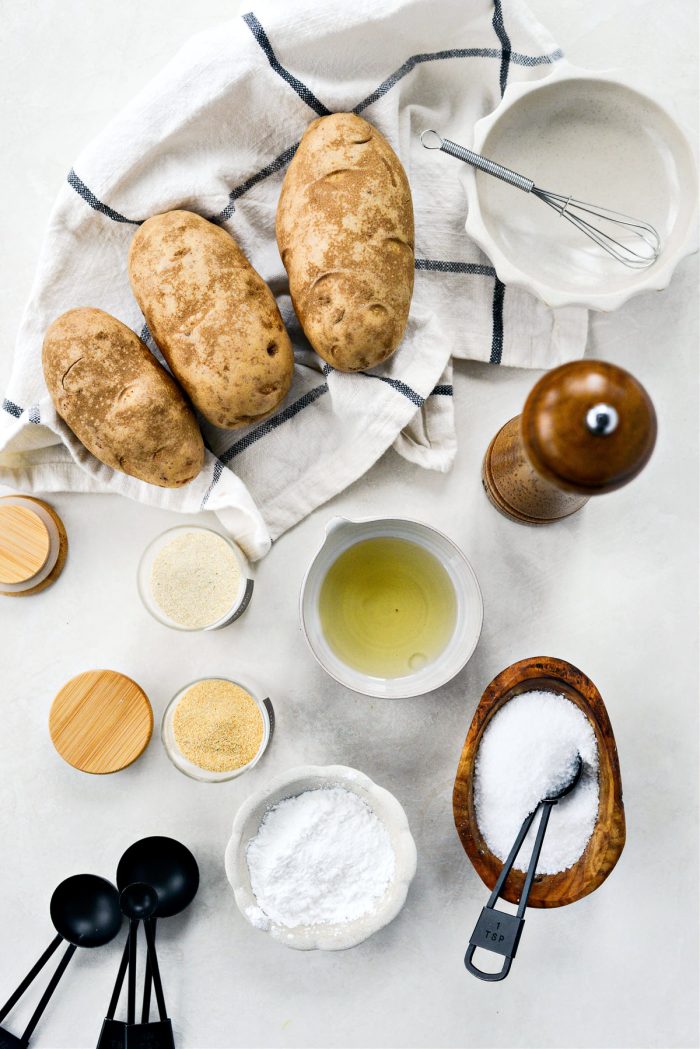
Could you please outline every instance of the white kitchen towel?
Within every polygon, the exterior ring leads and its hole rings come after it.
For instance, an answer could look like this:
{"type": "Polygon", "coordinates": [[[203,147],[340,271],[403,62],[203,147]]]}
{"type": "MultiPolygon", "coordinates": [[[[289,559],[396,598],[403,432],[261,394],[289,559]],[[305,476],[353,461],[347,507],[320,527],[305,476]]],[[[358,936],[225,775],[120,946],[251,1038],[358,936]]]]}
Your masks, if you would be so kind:
{"type": "Polygon", "coordinates": [[[419,465],[444,471],[451,467],[455,451],[452,358],[462,358],[527,367],[549,367],[584,354],[587,312],[574,308],[553,311],[518,289],[504,288],[489,263],[463,232],[466,208],[461,165],[441,163],[419,145],[419,131],[430,126],[469,146],[475,122],[498,104],[508,81],[543,77],[562,52],[518,0],[355,0],[351,3],[279,0],[194,38],[78,158],[56,202],[17,343],[14,370],[0,417],[0,482],[27,491],[107,491],[187,513],[212,509],[252,558],[263,555],[274,538],[363,474],[389,446],[419,465]],[[295,345],[295,380],[286,401],[271,419],[237,432],[202,427],[209,450],[202,474],[183,490],[160,489],[111,470],[89,455],[54,411],[41,371],[41,343],[46,328],[59,313],[76,306],[99,306],[131,326],[157,352],[130,291],[126,267],[129,244],[136,226],[149,215],[176,207],[194,210],[229,229],[274,292],[295,345]],[[399,350],[386,364],[365,374],[341,375],[323,364],[308,346],[294,316],[274,234],[275,212],[283,174],[309,122],[320,115],[353,109],[381,129],[403,161],[412,188],[416,230],[416,282],[407,331],[399,350]]]}

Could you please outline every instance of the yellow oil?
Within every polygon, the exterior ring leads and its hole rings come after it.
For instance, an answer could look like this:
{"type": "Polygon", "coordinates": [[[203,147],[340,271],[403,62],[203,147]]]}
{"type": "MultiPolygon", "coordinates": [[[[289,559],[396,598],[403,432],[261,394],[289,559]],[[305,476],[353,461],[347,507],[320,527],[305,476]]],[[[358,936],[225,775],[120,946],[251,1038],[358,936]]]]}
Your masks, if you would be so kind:
{"type": "Polygon", "coordinates": [[[454,631],[457,606],[455,591],[447,571],[434,555],[418,544],[399,538],[382,537],[361,541],[341,554],[328,571],[319,594],[319,613],[323,634],[336,656],[347,665],[362,673],[383,678],[394,678],[410,674],[435,660],[445,648],[454,631]]]}

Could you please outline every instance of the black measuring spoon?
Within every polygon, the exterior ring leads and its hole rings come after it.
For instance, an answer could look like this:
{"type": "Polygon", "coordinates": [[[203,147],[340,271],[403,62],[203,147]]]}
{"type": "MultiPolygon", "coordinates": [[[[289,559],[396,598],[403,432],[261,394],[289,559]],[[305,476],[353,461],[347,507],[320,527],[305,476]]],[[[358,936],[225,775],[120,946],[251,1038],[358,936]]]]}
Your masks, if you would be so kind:
{"type": "MultiPolygon", "coordinates": [[[[150,929],[155,948],[156,919],[174,916],[187,908],[196,895],[199,885],[199,869],[195,858],[189,849],[179,841],[165,836],[152,836],[137,841],[128,848],[120,859],[117,870],[117,884],[120,889],[137,882],[145,883],[156,889],[158,904],[154,915],[143,922],[147,936],[150,929]]],[[[148,1022],[150,1013],[151,965],[149,956],[146,967],[142,1011],[142,1023],[148,1022]]]]}
{"type": "Polygon", "coordinates": [[[91,874],[79,874],[65,879],[55,890],[50,901],[50,915],[57,935],[0,1010],[0,1023],[19,1000],[62,942],[67,941],[68,945],[22,1035],[17,1036],[0,1027],[0,1049],[9,1049],[28,1046],[30,1038],[77,947],[100,947],[111,941],[119,931],[122,921],[118,892],[114,885],[105,879],[91,874]]]}
{"type": "Polygon", "coordinates": [[[483,908],[470,940],[465,957],[465,965],[469,972],[485,981],[496,982],[505,979],[515,956],[525,920],[524,915],[552,808],[560,800],[572,792],[579,783],[583,769],[583,761],[578,753],[575,767],[568,781],[559,789],[541,800],[535,808],[525,819],[491,893],[487,905],[483,908]],[[542,812],[516,915],[496,909],[495,905],[540,806],[542,806],[542,812]],[[502,968],[497,972],[486,972],[475,966],[472,960],[477,946],[504,957],[502,968]]]}
{"type": "Polygon", "coordinates": [[[121,912],[129,919],[129,931],[111,1000],[98,1042],[98,1049],[137,1049],[141,1046],[151,1049],[174,1049],[174,1040],[171,1023],[167,1015],[152,930],[148,924],[158,908],[158,895],[151,885],[143,883],[135,883],[124,888],[120,895],[121,912]],[[138,927],[140,922],[144,923],[147,947],[147,953],[155,989],[159,1013],[159,1022],[136,1024],[136,970],[138,927]],[[127,1022],[114,1020],[124,978],[128,971],[127,1012],[127,1022]]]}

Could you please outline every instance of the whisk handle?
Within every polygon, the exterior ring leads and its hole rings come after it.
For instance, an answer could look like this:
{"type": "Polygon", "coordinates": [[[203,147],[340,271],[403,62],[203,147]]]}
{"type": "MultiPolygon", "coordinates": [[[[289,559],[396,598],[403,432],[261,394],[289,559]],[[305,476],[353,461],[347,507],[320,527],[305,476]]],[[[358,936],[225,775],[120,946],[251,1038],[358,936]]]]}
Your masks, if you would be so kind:
{"type": "Polygon", "coordinates": [[[466,163],[526,192],[531,192],[535,185],[533,181],[499,164],[476,153],[471,150],[449,140],[443,138],[440,150],[466,163]]]}

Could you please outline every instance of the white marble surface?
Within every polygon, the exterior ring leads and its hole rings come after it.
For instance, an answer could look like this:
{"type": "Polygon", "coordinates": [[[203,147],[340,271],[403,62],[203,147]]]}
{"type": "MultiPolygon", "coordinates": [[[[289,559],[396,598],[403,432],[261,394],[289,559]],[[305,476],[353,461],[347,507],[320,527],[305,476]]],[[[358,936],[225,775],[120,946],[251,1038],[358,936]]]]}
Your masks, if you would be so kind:
{"type": "MultiPolygon", "coordinates": [[[[685,262],[668,292],[636,299],[614,315],[593,318],[589,353],[626,365],[649,387],[661,418],[657,452],[641,478],[620,492],[599,500],[566,524],[543,530],[521,529],[496,515],[480,492],[479,465],[486,442],[501,423],[519,410],[535,375],[480,366],[460,366],[456,379],[460,452],[449,477],[425,474],[389,453],[369,475],[278,542],[259,569],[255,603],[243,619],[228,631],[202,636],[177,636],[150,619],[138,603],[133,575],[146,541],[176,518],[112,497],[55,497],[72,542],[69,564],[59,584],[44,595],[0,607],[3,678],[0,742],[0,824],[4,844],[0,878],[0,998],[7,994],[52,935],[47,903],[57,881],[81,869],[112,875],[122,848],[144,833],[169,833],[189,843],[200,861],[203,887],[191,912],[162,926],[162,968],[181,1047],[676,1046],[698,1045],[697,843],[698,729],[696,613],[697,465],[697,258],[685,262]],[[533,912],[508,983],[484,985],[466,975],[461,958],[485,893],[458,843],[449,804],[460,747],[480,693],[495,673],[517,658],[544,653],[565,657],[583,668],[601,688],[616,732],[624,781],[629,840],[618,867],[600,892],[560,912],[533,912]],[[293,953],[247,925],[237,912],[223,872],[223,851],[237,804],[271,774],[301,762],[354,764],[396,794],[406,808],[419,851],[419,871],[400,918],[370,941],[345,954],[293,953]],[[428,520],[451,535],[471,557],[484,590],[486,615],[481,643],[468,667],[451,685],[426,698],[391,704],[355,697],[325,677],[306,650],[295,617],[299,582],[329,515],[400,513],[428,520]],[[87,778],[62,763],[51,748],[46,725],[50,700],[69,675],[99,665],[126,671],[151,695],[157,719],[180,684],[202,674],[250,672],[264,679],[278,711],[277,734],[266,757],[250,775],[225,785],[194,784],[170,766],[157,737],[137,765],[114,777],[87,778]]],[[[0,52],[3,208],[0,295],[0,388],[8,375],[12,343],[54,192],[79,148],[193,31],[231,15],[231,2],[46,0],[39,6],[4,0],[0,52]]],[[[695,139],[697,6],[693,0],[618,0],[596,5],[586,0],[532,0],[531,5],[577,64],[625,68],[663,98],[695,139]]],[[[78,954],[33,1044],[56,1049],[94,1046],[118,964],[119,946],[78,954]]]]}

